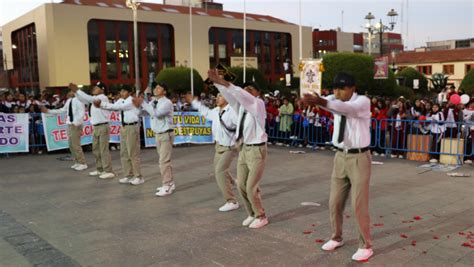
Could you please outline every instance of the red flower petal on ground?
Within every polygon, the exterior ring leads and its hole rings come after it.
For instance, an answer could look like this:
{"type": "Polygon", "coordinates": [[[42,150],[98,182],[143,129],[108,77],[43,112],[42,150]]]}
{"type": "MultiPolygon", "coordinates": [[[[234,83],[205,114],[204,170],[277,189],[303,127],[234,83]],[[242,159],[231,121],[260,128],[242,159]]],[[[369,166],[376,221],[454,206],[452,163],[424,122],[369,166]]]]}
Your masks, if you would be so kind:
{"type": "Polygon", "coordinates": [[[433,239],[438,240],[440,238],[438,236],[434,236],[433,239]]]}
{"type": "Polygon", "coordinates": [[[470,240],[471,243],[474,243],[474,240],[470,240]]]}
{"type": "Polygon", "coordinates": [[[313,232],[311,230],[307,230],[302,233],[306,235],[308,234],[311,234],[313,232]]]}
{"type": "Polygon", "coordinates": [[[401,234],[400,237],[403,238],[408,238],[408,236],[404,234],[401,234]]]}
{"type": "Polygon", "coordinates": [[[470,246],[472,245],[468,243],[466,242],[462,244],[462,246],[467,247],[472,247],[474,246],[470,246]]]}
{"type": "Polygon", "coordinates": [[[312,227],[315,227],[316,225],[317,224],[312,224],[312,227]]]}
{"type": "Polygon", "coordinates": [[[322,239],[316,239],[315,242],[318,243],[323,243],[326,241],[322,239]]]}
{"type": "Polygon", "coordinates": [[[423,219],[419,216],[416,216],[412,218],[415,220],[419,220],[423,219]]]}
{"type": "Polygon", "coordinates": [[[417,241],[413,240],[411,243],[412,246],[416,246],[417,241]]]}
{"type": "Polygon", "coordinates": [[[460,232],[457,234],[462,235],[464,236],[466,234],[464,232],[460,232]]]}
{"type": "Polygon", "coordinates": [[[377,224],[373,224],[374,227],[381,227],[385,225],[383,223],[379,223],[377,224]]]}

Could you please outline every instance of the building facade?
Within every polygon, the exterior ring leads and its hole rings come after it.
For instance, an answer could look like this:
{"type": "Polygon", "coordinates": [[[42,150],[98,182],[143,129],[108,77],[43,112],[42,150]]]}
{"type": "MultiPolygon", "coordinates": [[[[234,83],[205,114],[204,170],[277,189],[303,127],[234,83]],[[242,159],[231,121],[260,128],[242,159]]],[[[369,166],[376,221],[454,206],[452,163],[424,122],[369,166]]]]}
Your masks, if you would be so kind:
{"type": "Polygon", "coordinates": [[[384,32],[386,33],[382,33],[382,40],[380,38],[380,34],[374,34],[370,35],[371,40],[371,52],[369,46],[369,33],[363,33],[364,47],[364,53],[370,53],[375,56],[380,56],[380,47],[382,42],[382,52],[385,57],[393,53],[399,53],[404,50],[403,40],[402,39],[401,34],[388,32],[384,32]]]}
{"type": "Polygon", "coordinates": [[[362,33],[356,33],[344,32],[339,29],[333,30],[324,30],[322,31],[318,29],[313,30],[313,45],[314,57],[317,58],[322,57],[325,53],[338,52],[352,52],[359,53],[363,52],[363,38],[362,33]]]}
{"type": "Polygon", "coordinates": [[[411,67],[416,69],[420,72],[424,74],[427,78],[431,78],[434,73],[443,73],[449,76],[448,83],[458,88],[462,80],[469,70],[474,69],[474,48],[469,48],[467,49],[456,49],[420,52],[412,51],[408,51],[398,54],[390,60],[394,61],[400,70],[407,67],[411,67]]]}
{"type": "MultiPolygon", "coordinates": [[[[12,60],[5,65],[11,73],[12,87],[50,89],[64,88],[71,82],[87,85],[100,80],[110,85],[135,84],[134,69],[132,13],[120,0],[67,0],[59,4],[45,4],[10,22],[3,26],[5,55],[12,60]]],[[[161,69],[180,65],[189,66],[190,58],[189,7],[146,3],[141,3],[138,12],[139,59],[141,87],[145,88],[149,81],[149,73],[157,74],[161,69]]],[[[241,55],[243,47],[242,28],[243,14],[212,9],[194,8],[193,13],[193,66],[205,79],[208,70],[216,63],[230,64],[232,57],[241,55]]],[[[247,55],[257,56],[258,68],[264,72],[267,79],[272,82],[284,77],[283,62],[288,58],[294,65],[298,64],[298,26],[270,16],[247,14],[247,55]]],[[[303,57],[312,56],[311,35],[311,28],[303,26],[303,57]]]]}
{"type": "Polygon", "coordinates": [[[431,41],[426,43],[426,51],[446,50],[464,48],[474,48],[474,38],[469,38],[465,39],[449,40],[435,41],[431,41]]]}

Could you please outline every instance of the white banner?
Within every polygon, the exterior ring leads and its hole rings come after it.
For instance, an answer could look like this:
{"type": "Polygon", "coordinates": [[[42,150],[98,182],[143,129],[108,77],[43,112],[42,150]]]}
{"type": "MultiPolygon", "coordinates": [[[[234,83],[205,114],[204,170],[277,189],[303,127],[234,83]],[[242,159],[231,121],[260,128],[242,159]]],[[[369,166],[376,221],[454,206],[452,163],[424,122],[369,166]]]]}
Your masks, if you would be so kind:
{"type": "Polygon", "coordinates": [[[321,95],[322,79],[322,74],[320,70],[322,63],[322,59],[303,59],[299,66],[300,74],[300,95],[302,96],[306,93],[311,92],[315,92],[321,95]]]}

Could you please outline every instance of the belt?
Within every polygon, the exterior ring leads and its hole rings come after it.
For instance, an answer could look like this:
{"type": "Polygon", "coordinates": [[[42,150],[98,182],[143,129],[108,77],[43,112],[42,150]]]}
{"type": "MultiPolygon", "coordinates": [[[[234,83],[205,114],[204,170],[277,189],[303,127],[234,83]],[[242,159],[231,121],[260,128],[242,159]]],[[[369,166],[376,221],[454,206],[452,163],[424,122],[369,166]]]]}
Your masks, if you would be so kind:
{"type": "Polygon", "coordinates": [[[266,145],[266,142],[262,142],[264,143],[252,144],[243,144],[246,146],[251,146],[249,147],[256,146],[262,146],[266,145]]]}
{"type": "Polygon", "coordinates": [[[343,152],[349,154],[357,154],[365,152],[369,150],[369,147],[364,147],[366,148],[361,148],[345,149],[337,148],[338,151],[343,152]]]}
{"type": "Polygon", "coordinates": [[[218,146],[231,149],[232,148],[234,147],[232,146],[225,146],[218,143],[217,144],[218,146]]]}
{"type": "Polygon", "coordinates": [[[108,122],[106,122],[102,123],[95,124],[92,126],[97,126],[104,125],[108,124],[108,122]]]}
{"type": "Polygon", "coordinates": [[[138,122],[134,122],[132,123],[122,123],[123,126],[127,126],[134,125],[138,124],[138,122]]]}
{"type": "Polygon", "coordinates": [[[167,131],[156,133],[159,134],[163,134],[175,131],[173,129],[170,129],[166,130],[167,131]]]}

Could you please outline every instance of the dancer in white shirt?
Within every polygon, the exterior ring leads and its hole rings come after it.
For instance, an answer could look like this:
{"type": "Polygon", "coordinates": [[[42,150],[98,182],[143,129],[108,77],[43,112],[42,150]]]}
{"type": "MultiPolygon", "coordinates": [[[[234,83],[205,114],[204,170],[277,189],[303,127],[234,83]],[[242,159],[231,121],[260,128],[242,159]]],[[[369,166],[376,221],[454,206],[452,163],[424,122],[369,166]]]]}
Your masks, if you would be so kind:
{"type": "Polygon", "coordinates": [[[262,178],[267,156],[267,135],[265,131],[266,108],[263,100],[259,97],[260,91],[257,85],[251,82],[244,84],[244,89],[234,85],[220,77],[216,68],[208,71],[209,78],[214,84],[229,103],[232,109],[238,112],[238,122],[236,130],[237,141],[242,142],[241,149],[239,153],[237,172],[237,182],[239,191],[246,205],[248,216],[242,223],[243,226],[255,229],[263,227],[269,223],[262,204],[261,191],[259,186],[262,178]]]}
{"type": "Polygon", "coordinates": [[[63,107],[59,109],[52,109],[50,110],[43,106],[41,108],[42,113],[57,114],[66,113],[66,122],[68,126],[68,137],[69,147],[72,155],[76,163],[70,167],[75,170],[80,171],[84,170],[88,168],[85,159],[81,144],[81,135],[83,127],[84,118],[85,114],[85,109],[84,104],[75,97],[73,92],[69,91],[67,95],[68,99],[63,107]]]}
{"type": "Polygon", "coordinates": [[[141,174],[140,165],[140,117],[139,115],[141,111],[134,105],[132,95],[131,97],[132,88],[125,84],[120,92],[121,98],[115,103],[103,102],[99,99],[94,100],[94,105],[103,109],[120,111],[121,122],[122,126],[120,130],[120,154],[123,171],[125,176],[118,181],[122,184],[126,184],[139,185],[144,183],[144,180],[141,174]]]}
{"type": "Polygon", "coordinates": [[[223,195],[225,202],[225,204],[219,208],[219,211],[225,212],[235,210],[239,208],[239,205],[232,190],[232,185],[234,180],[230,172],[230,166],[237,153],[235,145],[236,141],[236,133],[238,121],[237,114],[230,106],[224,97],[219,93],[217,97],[217,107],[211,110],[202,103],[196,98],[193,101],[193,96],[190,94],[186,94],[186,102],[190,104],[208,120],[212,121],[212,132],[215,142],[216,140],[214,162],[214,170],[217,183],[223,195]]]}
{"type": "Polygon", "coordinates": [[[370,106],[370,99],[365,96],[356,94],[355,78],[351,75],[346,73],[338,73],[333,82],[334,94],[324,99],[316,94],[305,94],[304,102],[309,105],[318,105],[328,110],[334,114],[334,131],[332,141],[338,151],[335,156],[333,171],[331,179],[331,187],[329,204],[332,229],[332,239],[322,246],[322,250],[331,251],[343,245],[342,233],[343,213],[346,201],[350,191],[352,206],[356,217],[359,234],[359,248],[351,259],[358,261],[367,261],[373,254],[370,232],[369,197],[369,189],[371,169],[371,155],[368,147],[370,143],[370,121],[371,117],[370,106]]]}
{"type": "Polygon", "coordinates": [[[174,108],[172,102],[166,97],[168,90],[167,84],[152,82],[151,88],[152,88],[155,100],[150,103],[144,102],[142,97],[138,98],[135,104],[137,107],[141,107],[150,115],[151,123],[151,127],[155,135],[156,147],[159,157],[159,166],[162,179],[162,186],[157,188],[156,196],[162,197],[170,195],[173,193],[176,187],[173,176],[171,160],[174,138],[174,129],[173,120],[174,108]]]}
{"type": "Polygon", "coordinates": [[[97,99],[107,104],[109,101],[106,95],[106,85],[100,81],[92,88],[92,96],[78,89],[77,85],[71,83],[69,87],[75,94],[78,99],[83,103],[89,106],[89,114],[91,123],[93,126],[93,138],[92,149],[96,164],[96,171],[90,172],[89,176],[99,176],[100,179],[107,179],[114,178],[115,175],[112,169],[112,165],[111,156],[109,151],[110,131],[109,120],[110,122],[110,111],[98,108],[92,104],[97,99]]]}

